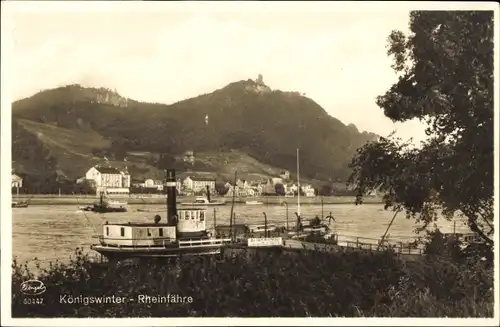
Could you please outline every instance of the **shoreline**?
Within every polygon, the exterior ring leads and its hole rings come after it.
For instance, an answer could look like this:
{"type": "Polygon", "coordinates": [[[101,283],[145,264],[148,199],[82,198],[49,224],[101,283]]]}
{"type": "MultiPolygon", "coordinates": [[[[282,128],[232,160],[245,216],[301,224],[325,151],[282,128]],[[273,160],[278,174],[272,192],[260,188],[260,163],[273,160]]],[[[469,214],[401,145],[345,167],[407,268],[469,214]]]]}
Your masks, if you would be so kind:
{"type": "MultiPolygon", "coordinates": [[[[12,195],[12,201],[29,201],[29,205],[91,205],[100,199],[93,195],[18,195],[20,196],[12,195]]],[[[321,205],[348,204],[354,205],[355,201],[355,196],[318,196],[314,197],[300,197],[301,205],[321,205]]],[[[118,200],[125,201],[131,205],[154,205],[165,204],[166,198],[161,195],[149,195],[132,194],[131,196],[121,197],[112,197],[113,200],[118,200]]],[[[259,201],[263,203],[258,205],[281,205],[284,201],[289,205],[294,205],[297,201],[297,197],[260,196],[262,197],[240,198],[235,198],[235,204],[245,204],[245,201],[259,201]]],[[[382,204],[382,199],[378,197],[365,197],[362,204],[382,204]]],[[[195,196],[177,196],[178,203],[194,201],[195,196]]],[[[232,197],[213,197],[213,200],[226,201],[227,205],[231,205],[232,201],[232,197]]]]}

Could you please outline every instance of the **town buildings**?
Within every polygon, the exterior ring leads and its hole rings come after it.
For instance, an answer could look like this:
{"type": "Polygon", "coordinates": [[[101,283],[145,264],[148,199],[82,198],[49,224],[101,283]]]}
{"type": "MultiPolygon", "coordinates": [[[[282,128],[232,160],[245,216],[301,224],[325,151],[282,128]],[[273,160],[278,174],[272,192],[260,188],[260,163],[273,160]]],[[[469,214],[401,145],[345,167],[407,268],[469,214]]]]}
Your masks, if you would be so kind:
{"type": "MultiPolygon", "coordinates": [[[[266,195],[277,195],[296,196],[298,192],[298,185],[289,181],[289,176],[288,172],[282,172],[281,177],[273,177],[261,180],[252,180],[238,179],[233,187],[231,181],[219,186],[225,189],[223,194],[227,196],[248,197],[252,197],[266,195]]],[[[130,194],[131,177],[127,171],[121,171],[112,167],[108,167],[94,166],[89,169],[83,178],[78,179],[77,184],[86,181],[93,185],[98,195],[104,192],[109,195],[113,194],[122,195],[126,195],[130,194]]],[[[201,176],[195,173],[189,173],[187,174],[181,174],[182,177],[178,179],[176,188],[179,195],[198,195],[205,194],[208,185],[211,195],[217,194],[216,183],[216,178],[212,175],[205,174],[201,176]]],[[[143,182],[139,181],[134,182],[135,191],[140,193],[142,188],[147,193],[152,191],[160,193],[164,191],[164,181],[158,179],[146,177],[143,182]]],[[[315,189],[310,185],[306,184],[302,184],[300,188],[304,196],[316,196],[315,189]]],[[[20,183],[21,186],[23,181],[18,182],[19,179],[15,179],[13,174],[13,183],[20,183]]]]}

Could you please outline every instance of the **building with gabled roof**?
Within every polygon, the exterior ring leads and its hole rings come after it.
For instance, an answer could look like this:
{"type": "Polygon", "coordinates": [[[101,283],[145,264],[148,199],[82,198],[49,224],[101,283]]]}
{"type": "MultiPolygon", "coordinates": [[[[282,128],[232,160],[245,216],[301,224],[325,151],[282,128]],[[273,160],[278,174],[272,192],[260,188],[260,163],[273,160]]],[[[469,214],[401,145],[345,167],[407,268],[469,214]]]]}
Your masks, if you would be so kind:
{"type": "Polygon", "coordinates": [[[94,166],[89,169],[85,175],[86,180],[93,181],[96,188],[97,195],[100,195],[102,191],[107,194],[113,194],[128,195],[131,181],[131,177],[127,170],[123,171],[118,170],[117,168],[111,167],[94,166]]]}

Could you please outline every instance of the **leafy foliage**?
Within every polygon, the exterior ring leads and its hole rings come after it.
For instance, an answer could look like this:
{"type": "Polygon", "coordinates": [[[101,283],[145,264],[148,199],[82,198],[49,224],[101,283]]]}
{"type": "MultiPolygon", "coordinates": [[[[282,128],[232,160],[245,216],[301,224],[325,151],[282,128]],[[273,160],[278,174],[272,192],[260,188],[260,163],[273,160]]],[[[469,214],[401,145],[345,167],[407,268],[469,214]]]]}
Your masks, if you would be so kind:
{"type": "Polygon", "coordinates": [[[416,118],[429,124],[426,132],[429,138],[420,148],[413,147],[408,143],[390,136],[368,144],[359,149],[351,164],[353,171],[349,180],[356,185],[359,203],[366,192],[378,188],[386,192],[384,199],[387,208],[406,211],[407,215],[428,223],[436,219],[439,208],[445,216],[450,217],[457,211],[466,216],[471,230],[478,233],[488,244],[492,244],[493,222],[493,13],[488,11],[415,11],[410,14],[411,35],[405,36],[401,31],[393,31],[389,37],[388,54],[394,57],[393,69],[400,74],[399,80],[382,96],[378,97],[377,103],[384,111],[385,115],[395,121],[404,121],[416,118]]]}
{"type": "Polygon", "coordinates": [[[319,251],[303,252],[288,254],[265,251],[227,253],[224,258],[210,257],[183,258],[169,263],[148,261],[126,265],[103,265],[91,262],[79,249],[69,264],[57,262],[36,277],[45,284],[47,290],[43,295],[43,304],[34,306],[22,303],[27,298],[18,291],[22,282],[34,277],[34,273],[14,260],[12,278],[12,317],[187,317],[192,316],[211,317],[266,317],[279,316],[283,317],[310,316],[322,317],[357,316],[447,316],[452,317],[477,316],[492,316],[493,290],[492,270],[479,265],[471,266],[457,264],[447,260],[407,262],[403,261],[390,252],[372,253],[354,252],[324,253],[319,251]],[[193,296],[193,302],[180,304],[151,303],[147,304],[130,301],[124,304],[61,304],[60,295],[88,297],[107,295],[123,296],[137,299],[138,295],[168,295],[193,296]]]}
{"type": "Polygon", "coordinates": [[[279,183],[275,184],[275,191],[276,195],[280,196],[284,196],[285,194],[285,188],[283,184],[282,183],[279,183]]]}

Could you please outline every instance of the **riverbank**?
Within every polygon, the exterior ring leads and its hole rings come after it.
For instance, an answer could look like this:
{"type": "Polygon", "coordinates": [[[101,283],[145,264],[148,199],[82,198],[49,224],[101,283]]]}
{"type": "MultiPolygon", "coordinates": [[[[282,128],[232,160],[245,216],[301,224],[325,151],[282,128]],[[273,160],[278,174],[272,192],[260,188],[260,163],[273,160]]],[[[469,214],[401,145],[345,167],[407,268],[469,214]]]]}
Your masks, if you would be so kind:
{"type": "MultiPolygon", "coordinates": [[[[12,201],[29,201],[29,205],[90,205],[99,199],[94,195],[29,195],[12,195],[12,201]]],[[[314,205],[349,204],[354,204],[356,198],[352,196],[317,196],[315,197],[300,197],[300,201],[301,205],[314,205]]],[[[134,205],[152,205],[165,204],[166,200],[165,195],[135,194],[124,197],[112,197],[116,200],[125,201],[129,204],[134,205]]],[[[236,204],[243,204],[247,201],[258,201],[265,205],[280,205],[284,202],[291,205],[297,203],[297,197],[261,196],[263,197],[239,198],[234,199],[236,204]]],[[[364,199],[364,203],[369,204],[382,204],[381,197],[368,197],[364,199]]],[[[193,202],[196,196],[177,196],[178,203],[187,202],[193,202]]],[[[232,197],[213,197],[212,200],[226,201],[229,206],[232,202],[232,197]]]]}
{"type": "Polygon", "coordinates": [[[230,259],[213,256],[181,258],[174,264],[151,260],[125,265],[110,266],[95,263],[78,251],[69,265],[55,264],[36,278],[46,289],[42,296],[44,302],[34,306],[26,306],[26,298],[20,290],[23,282],[32,278],[31,270],[14,261],[12,275],[12,316],[17,318],[32,317],[48,318],[65,317],[300,317],[493,317],[493,269],[482,263],[472,266],[437,258],[406,262],[388,251],[379,253],[302,251],[294,255],[286,255],[278,251],[260,251],[259,255],[248,255],[244,252],[232,254],[230,259]],[[102,298],[120,297],[125,299],[121,306],[102,298]],[[145,295],[155,301],[141,302],[145,295]],[[313,294],[312,298],[304,298],[304,294],[313,294]],[[101,299],[98,303],[89,299],[101,299]]]}

